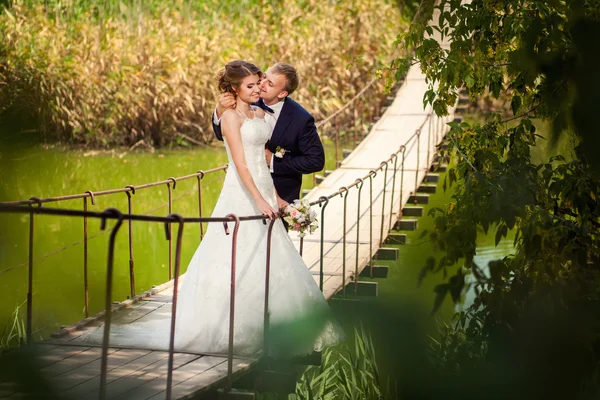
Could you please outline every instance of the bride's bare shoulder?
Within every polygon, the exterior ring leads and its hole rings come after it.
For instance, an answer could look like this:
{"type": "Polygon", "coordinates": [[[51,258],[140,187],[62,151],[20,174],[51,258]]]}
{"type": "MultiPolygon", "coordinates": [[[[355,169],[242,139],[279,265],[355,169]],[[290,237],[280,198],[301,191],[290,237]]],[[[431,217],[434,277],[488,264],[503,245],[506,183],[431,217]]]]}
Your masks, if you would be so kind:
{"type": "Polygon", "coordinates": [[[224,111],[221,117],[221,121],[226,125],[231,126],[241,126],[243,120],[237,112],[233,109],[229,108],[224,111]]]}
{"type": "Polygon", "coordinates": [[[223,121],[232,121],[239,120],[239,117],[235,110],[231,108],[229,108],[225,110],[222,115],[221,118],[223,121]]]}
{"type": "Polygon", "coordinates": [[[235,110],[231,109],[226,109],[223,113],[221,117],[222,132],[224,136],[229,136],[227,135],[232,133],[230,132],[239,131],[240,127],[241,127],[242,121],[238,114],[237,114],[235,110]]]}

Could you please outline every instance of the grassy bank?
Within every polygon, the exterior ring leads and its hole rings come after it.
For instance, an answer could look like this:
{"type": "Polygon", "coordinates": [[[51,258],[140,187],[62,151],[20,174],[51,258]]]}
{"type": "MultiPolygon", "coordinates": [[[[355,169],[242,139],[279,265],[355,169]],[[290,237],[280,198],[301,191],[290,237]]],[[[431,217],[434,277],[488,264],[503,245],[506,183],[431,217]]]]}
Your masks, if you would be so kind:
{"type": "MultiPolygon", "coordinates": [[[[14,0],[0,14],[0,34],[4,39],[0,44],[0,116],[28,121],[26,125],[14,129],[22,134],[37,132],[46,141],[79,144],[94,147],[134,144],[141,140],[155,146],[180,142],[183,134],[203,142],[213,140],[209,123],[217,92],[215,74],[227,61],[240,58],[254,62],[263,68],[276,61],[285,61],[295,65],[301,76],[300,88],[293,96],[319,119],[333,112],[365,86],[392,51],[394,39],[402,24],[398,8],[388,0],[359,0],[351,2],[338,2],[311,0],[280,1],[248,0],[241,2],[208,0],[197,2],[177,0],[173,2],[107,1],[100,4],[84,0],[60,2],[52,1],[14,0]]],[[[373,104],[383,99],[382,82],[358,108],[359,113],[373,113],[373,104]]],[[[353,113],[348,113],[340,124],[349,123],[353,113]]]]}

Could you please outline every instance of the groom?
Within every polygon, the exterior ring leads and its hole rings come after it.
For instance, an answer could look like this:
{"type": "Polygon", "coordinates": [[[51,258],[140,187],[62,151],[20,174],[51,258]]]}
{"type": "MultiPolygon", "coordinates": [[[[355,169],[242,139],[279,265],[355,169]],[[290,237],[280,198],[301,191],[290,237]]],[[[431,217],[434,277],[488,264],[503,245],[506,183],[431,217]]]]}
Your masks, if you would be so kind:
{"type": "MultiPolygon", "coordinates": [[[[320,171],[324,168],[324,150],[316,129],[313,117],[301,106],[289,97],[298,87],[298,78],[296,70],[289,64],[279,62],[270,67],[264,74],[261,84],[261,99],[255,105],[265,109],[265,121],[273,128],[272,135],[265,149],[265,156],[278,194],[285,202],[290,203],[299,198],[302,181],[302,175],[320,171]]],[[[229,93],[222,93],[213,120],[213,127],[216,138],[223,141],[220,125],[220,117],[227,108],[235,106],[235,97],[229,93]]],[[[279,209],[284,208],[287,204],[278,204],[279,209]]]]}

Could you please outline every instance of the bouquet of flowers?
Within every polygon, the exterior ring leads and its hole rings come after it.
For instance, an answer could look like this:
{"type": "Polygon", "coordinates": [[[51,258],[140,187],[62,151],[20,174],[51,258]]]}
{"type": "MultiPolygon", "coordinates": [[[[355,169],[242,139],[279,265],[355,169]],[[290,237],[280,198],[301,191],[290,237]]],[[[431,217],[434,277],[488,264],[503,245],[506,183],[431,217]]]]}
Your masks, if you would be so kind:
{"type": "Polygon", "coordinates": [[[318,228],[318,222],[316,217],[317,213],[311,209],[307,199],[299,200],[297,199],[286,207],[284,211],[284,215],[283,219],[289,224],[291,230],[298,231],[298,237],[304,237],[307,231],[312,234],[318,228]]]}

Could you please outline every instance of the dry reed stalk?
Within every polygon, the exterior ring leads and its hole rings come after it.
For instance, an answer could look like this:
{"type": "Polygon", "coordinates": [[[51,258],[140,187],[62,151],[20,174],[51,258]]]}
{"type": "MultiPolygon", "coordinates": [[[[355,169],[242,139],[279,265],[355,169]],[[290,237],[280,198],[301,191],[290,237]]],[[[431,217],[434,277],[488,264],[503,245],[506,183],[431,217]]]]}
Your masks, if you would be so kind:
{"type": "MultiPolygon", "coordinates": [[[[217,93],[215,74],[229,60],[241,58],[254,62],[263,68],[276,61],[285,61],[295,65],[301,76],[301,86],[293,96],[319,119],[329,115],[351,98],[369,81],[391,52],[401,19],[398,10],[387,0],[358,0],[351,3],[311,0],[286,2],[280,9],[269,0],[260,0],[234,18],[230,6],[216,11],[209,2],[200,10],[180,1],[154,12],[133,12],[114,5],[103,11],[116,13],[113,17],[78,9],[76,14],[61,10],[49,13],[48,8],[31,6],[32,2],[14,1],[11,7],[0,14],[0,34],[4,39],[0,48],[0,107],[31,115],[47,139],[102,148],[117,145],[131,145],[142,140],[157,147],[174,142],[182,134],[206,144],[213,139],[210,121],[217,93]]],[[[384,96],[381,81],[365,105],[381,102],[384,96]]],[[[339,122],[342,130],[353,126],[354,111],[341,115],[339,122]]],[[[367,105],[358,110],[362,117],[370,113],[367,105]]],[[[325,126],[321,133],[326,135],[333,130],[325,126]]]]}

